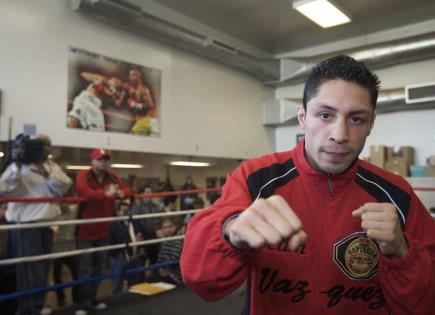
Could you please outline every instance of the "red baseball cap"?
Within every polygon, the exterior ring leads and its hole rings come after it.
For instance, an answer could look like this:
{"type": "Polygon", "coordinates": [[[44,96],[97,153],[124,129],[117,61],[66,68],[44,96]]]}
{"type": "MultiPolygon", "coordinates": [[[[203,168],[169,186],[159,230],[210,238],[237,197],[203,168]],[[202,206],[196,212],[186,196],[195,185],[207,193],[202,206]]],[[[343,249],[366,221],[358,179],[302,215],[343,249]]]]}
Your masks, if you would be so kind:
{"type": "Polygon", "coordinates": [[[108,151],[104,149],[93,149],[91,156],[92,160],[98,160],[104,158],[110,159],[110,155],[109,151],[108,151]]]}

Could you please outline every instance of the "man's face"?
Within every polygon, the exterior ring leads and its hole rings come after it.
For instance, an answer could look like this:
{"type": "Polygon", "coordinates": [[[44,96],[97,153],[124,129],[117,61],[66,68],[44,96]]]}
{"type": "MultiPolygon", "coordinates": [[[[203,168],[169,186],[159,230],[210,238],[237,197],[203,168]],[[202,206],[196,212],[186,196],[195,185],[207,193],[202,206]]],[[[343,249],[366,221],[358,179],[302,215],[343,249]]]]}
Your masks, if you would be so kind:
{"type": "Polygon", "coordinates": [[[141,78],[139,71],[135,70],[131,70],[129,73],[129,82],[134,85],[139,83],[141,78]]]}
{"type": "Polygon", "coordinates": [[[124,216],[129,214],[130,209],[131,208],[127,205],[122,204],[121,206],[120,204],[116,212],[117,216],[124,216]]]}
{"type": "Polygon", "coordinates": [[[338,174],[347,170],[363,149],[366,138],[370,133],[374,120],[374,112],[368,90],[354,83],[338,80],[332,80],[324,83],[320,86],[317,95],[308,102],[306,113],[301,105],[298,114],[299,125],[305,130],[305,155],[313,168],[331,174],[338,174]]]}
{"type": "Polygon", "coordinates": [[[101,159],[96,160],[92,160],[92,167],[95,171],[100,172],[106,172],[109,167],[110,163],[110,159],[106,157],[102,157],[101,159]]]}

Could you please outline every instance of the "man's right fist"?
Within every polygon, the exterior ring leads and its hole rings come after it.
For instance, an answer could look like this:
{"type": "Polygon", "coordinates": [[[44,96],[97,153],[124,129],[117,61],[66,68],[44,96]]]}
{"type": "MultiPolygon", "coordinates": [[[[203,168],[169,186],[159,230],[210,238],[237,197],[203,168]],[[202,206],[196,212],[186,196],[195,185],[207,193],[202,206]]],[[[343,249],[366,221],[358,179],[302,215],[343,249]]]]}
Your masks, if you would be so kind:
{"type": "Polygon", "coordinates": [[[258,249],[267,246],[272,246],[287,242],[289,250],[294,251],[306,243],[307,236],[303,229],[302,222],[282,197],[278,195],[274,195],[266,199],[257,199],[244,211],[236,218],[225,223],[224,228],[224,233],[228,238],[231,244],[237,248],[242,249],[249,249],[247,248],[258,249]]]}

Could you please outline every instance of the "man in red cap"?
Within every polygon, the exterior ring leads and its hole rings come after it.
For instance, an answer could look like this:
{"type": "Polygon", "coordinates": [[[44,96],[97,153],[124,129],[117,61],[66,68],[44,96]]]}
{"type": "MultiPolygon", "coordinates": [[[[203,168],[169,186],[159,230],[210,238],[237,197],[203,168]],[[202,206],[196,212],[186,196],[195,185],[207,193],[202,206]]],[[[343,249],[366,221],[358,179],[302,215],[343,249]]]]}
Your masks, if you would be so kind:
{"type": "MultiPolygon", "coordinates": [[[[115,174],[108,170],[110,165],[110,154],[107,150],[101,149],[94,149],[91,154],[92,162],[92,167],[88,170],[81,171],[78,175],[76,182],[77,192],[80,197],[84,197],[87,200],[81,204],[79,212],[79,218],[88,219],[114,216],[115,199],[122,199],[130,197],[132,193],[131,189],[115,174]]],[[[111,222],[103,223],[79,225],[78,232],[78,248],[81,249],[91,248],[108,245],[109,241],[110,228],[111,222]]],[[[98,282],[82,285],[79,290],[78,298],[78,302],[81,307],[76,313],[76,315],[86,315],[88,311],[92,308],[99,310],[106,308],[106,304],[96,301],[96,297],[98,286],[98,282]]],[[[101,266],[106,260],[107,252],[97,252],[92,254],[87,254],[80,256],[79,267],[79,277],[82,278],[101,275],[101,266]]]]}

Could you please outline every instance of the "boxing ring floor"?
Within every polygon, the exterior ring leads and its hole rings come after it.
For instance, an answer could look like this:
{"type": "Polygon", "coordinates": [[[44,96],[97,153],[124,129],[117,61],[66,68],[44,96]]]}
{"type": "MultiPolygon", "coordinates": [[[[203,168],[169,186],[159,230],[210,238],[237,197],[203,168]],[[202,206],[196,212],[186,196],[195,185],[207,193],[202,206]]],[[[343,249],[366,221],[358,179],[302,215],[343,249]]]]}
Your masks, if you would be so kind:
{"type": "MultiPolygon", "coordinates": [[[[112,296],[102,300],[107,303],[108,308],[102,311],[94,311],[89,314],[108,315],[201,315],[240,315],[243,307],[244,297],[236,293],[232,294],[221,300],[214,302],[206,302],[190,290],[186,288],[178,288],[171,291],[158,295],[152,296],[148,296],[127,292],[112,296]]],[[[58,308],[51,315],[73,315],[78,306],[68,306],[70,307],[58,308]]]]}

